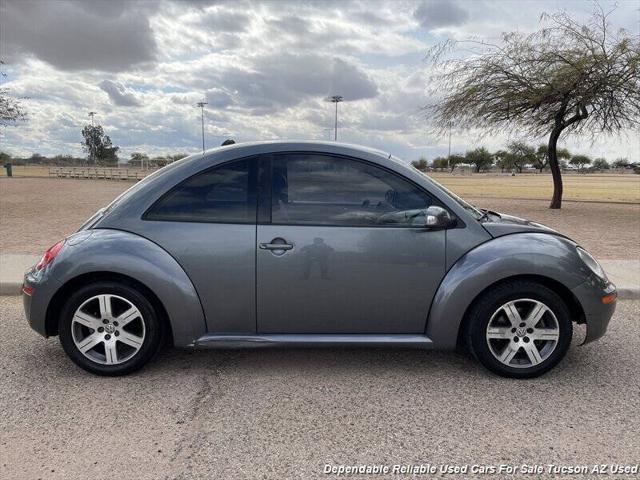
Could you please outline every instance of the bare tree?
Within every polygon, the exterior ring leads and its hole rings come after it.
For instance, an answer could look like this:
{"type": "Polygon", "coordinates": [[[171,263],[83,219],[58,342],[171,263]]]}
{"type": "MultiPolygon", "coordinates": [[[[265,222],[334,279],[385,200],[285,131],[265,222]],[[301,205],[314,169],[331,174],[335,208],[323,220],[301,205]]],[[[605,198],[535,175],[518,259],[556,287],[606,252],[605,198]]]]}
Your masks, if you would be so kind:
{"type": "MultiPolygon", "coordinates": [[[[0,126],[5,126],[14,125],[19,121],[26,119],[26,113],[21,104],[19,99],[12,97],[8,88],[2,87],[0,90],[0,126]]],[[[0,71],[1,77],[6,77],[6,74],[2,71],[0,71]]],[[[0,66],[5,64],[0,60],[0,66]]]]}
{"type": "Polygon", "coordinates": [[[481,42],[446,42],[431,49],[427,57],[438,71],[432,81],[434,98],[441,98],[428,106],[435,130],[445,133],[452,121],[459,128],[473,129],[478,128],[487,133],[510,132],[517,126],[533,137],[548,135],[548,155],[555,191],[549,208],[561,208],[563,185],[558,160],[557,143],[561,135],[570,133],[583,134],[614,133],[640,125],[640,37],[621,30],[614,31],[608,21],[609,14],[598,6],[588,22],[582,25],[565,13],[543,14],[541,19],[548,25],[529,35],[514,32],[504,34],[500,45],[481,42]],[[465,47],[471,48],[469,56],[449,58],[448,54],[465,47]]]}

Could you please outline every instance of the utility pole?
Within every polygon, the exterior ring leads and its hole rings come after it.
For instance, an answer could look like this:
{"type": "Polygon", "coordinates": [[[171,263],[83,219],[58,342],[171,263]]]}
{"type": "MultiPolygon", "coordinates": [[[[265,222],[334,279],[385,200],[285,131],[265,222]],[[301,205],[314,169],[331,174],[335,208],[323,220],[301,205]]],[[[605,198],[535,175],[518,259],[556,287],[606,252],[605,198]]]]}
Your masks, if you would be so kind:
{"type": "Polygon", "coordinates": [[[91,111],[90,111],[88,115],[90,118],[91,116],[91,122],[92,128],[94,125],[94,117],[97,112],[91,111]]]}
{"type": "Polygon", "coordinates": [[[339,95],[335,95],[330,97],[330,102],[335,103],[335,113],[334,134],[334,141],[337,141],[337,136],[338,114],[338,103],[342,102],[343,101],[343,97],[339,95]]]}
{"type": "Polygon", "coordinates": [[[205,151],[205,147],[204,126],[204,106],[208,103],[203,101],[197,103],[197,106],[201,108],[201,116],[202,136],[202,147],[203,155],[205,151]]]}

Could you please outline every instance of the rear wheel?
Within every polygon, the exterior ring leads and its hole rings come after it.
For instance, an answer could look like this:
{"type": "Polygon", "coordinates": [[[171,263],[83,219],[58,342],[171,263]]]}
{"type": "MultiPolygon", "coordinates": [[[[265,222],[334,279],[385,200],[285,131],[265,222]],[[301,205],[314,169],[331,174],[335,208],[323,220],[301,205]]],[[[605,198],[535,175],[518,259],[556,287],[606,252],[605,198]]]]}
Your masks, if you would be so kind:
{"type": "Polygon", "coordinates": [[[553,291],[538,283],[526,281],[513,281],[495,287],[484,294],[471,310],[467,325],[467,344],[471,351],[486,368],[502,376],[516,378],[531,378],[544,374],[560,362],[568,350],[572,336],[572,324],[569,312],[563,300],[553,291]]]}
{"type": "Polygon", "coordinates": [[[78,365],[89,372],[101,375],[122,375],[130,373],[142,367],[158,350],[161,338],[161,326],[152,304],[136,289],[128,285],[105,281],[89,285],[72,294],[62,311],[59,328],[60,341],[66,353],[78,365]]]}

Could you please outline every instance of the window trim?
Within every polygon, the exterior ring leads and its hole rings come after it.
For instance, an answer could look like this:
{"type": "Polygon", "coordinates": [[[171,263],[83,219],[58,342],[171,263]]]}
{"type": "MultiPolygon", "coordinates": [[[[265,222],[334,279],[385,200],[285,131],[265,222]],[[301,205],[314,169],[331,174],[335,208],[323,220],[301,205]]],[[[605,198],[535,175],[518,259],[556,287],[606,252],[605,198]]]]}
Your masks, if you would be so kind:
{"type": "Polygon", "coordinates": [[[141,216],[142,221],[181,223],[216,224],[241,225],[257,225],[259,203],[258,200],[258,175],[263,155],[251,155],[246,157],[232,159],[206,168],[194,173],[181,181],[166,191],[149,206],[141,216]],[[187,182],[195,177],[234,163],[248,161],[249,167],[249,194],[253,193],[255,200],[255,216],[253,220],[243,221],[219,221],[190,219],[188,220],[182,220],[166,218],[149,218],[150,212],[167,197],[187,182]]]}
{"type": "Polygon", "coordinates": [[[257,197],[257,225],[270,225],[272,218],[272,158],[273,154],[266,154],[260,156],[258,163],[257,180],[256,179],[257,189],[256,195],[257,197]]]}
{"type": "Polygon", "coordinates": [[[296,223],[277,223],[273,222],[272,209],[273,205],[272,201],[272,182],[273,160],[279,157],[294,155],[320,155],[333,158],[350,160],[375,168],[377,168],[406,182],[425,194],[429,196],[432,200],[432,205],[444,208],[451,216],[457,220],[456,228],[462,228],[466,227],[463,221],[434,195],[411,179],[387,167],[361,158],[344,155],[325,152],[307,151],[288,151],[284,152],[275,152],[264,156],[268,166],[268,174],[264,180],[269,182],[266,189],[268,192],[268,198],[264,199],[268,202],[269,220],[258,221],[258,225],[288,226],[303,227],[354,228],[408,229],[419,230],[425,230],[426,227],[411,225],[396,225],[392,224],[384,225],[342,224],[296,223]]]}

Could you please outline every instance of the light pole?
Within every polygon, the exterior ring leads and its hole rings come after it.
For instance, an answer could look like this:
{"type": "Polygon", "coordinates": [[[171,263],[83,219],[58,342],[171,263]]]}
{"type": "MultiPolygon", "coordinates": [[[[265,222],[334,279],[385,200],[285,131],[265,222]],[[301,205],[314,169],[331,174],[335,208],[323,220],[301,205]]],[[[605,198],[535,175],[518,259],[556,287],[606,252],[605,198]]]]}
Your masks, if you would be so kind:
{"type": "Polygon", "coordinates": [[[330,102],[335,103],[335,114],[334,135],[334,141],[337,141],[337,133],[338,111],[338,103],[342,102],[343,101],[343,97],[339,95],[335,95],[330,97],[330,102]]]}
{"type": "Polygon", "coordinates": [[[201,115],[202,135],[202,149],[203,153],[205,152],[205,148],[204,127],[204,106],[208,103],[203,101],[197,103],[197,106],[201,108],[201,115]]]}
{"type": "MultiPolygon", "coordinates": [[[[89,150],[89,163],[93,163],[94,161],[93,144],[89,150]]],[[[93,111],[89,111],[88,115],[91,119],[91,123],[92,129],[94,126],[94,117],[97,112],[93,111]]],[[[91,138],[93,138],[94,134],[93,130],[91,133],[91,138]]]]}
{"type": "Polygon", "coordinates": [[[452,123],[450,120],[449,124],[448,149],[447,166],[447,170],[449,167],[450,160],[451,154],[451,137],[452,127],[452,123]]]}

